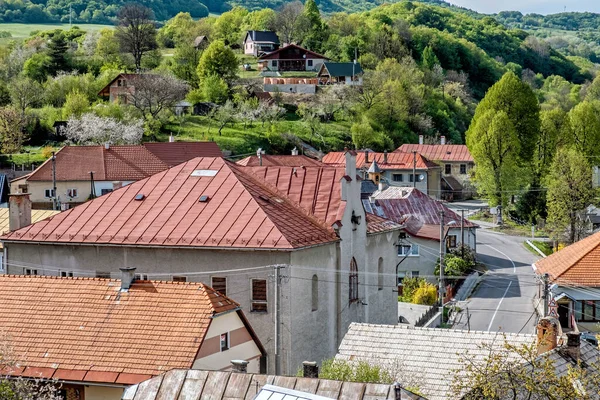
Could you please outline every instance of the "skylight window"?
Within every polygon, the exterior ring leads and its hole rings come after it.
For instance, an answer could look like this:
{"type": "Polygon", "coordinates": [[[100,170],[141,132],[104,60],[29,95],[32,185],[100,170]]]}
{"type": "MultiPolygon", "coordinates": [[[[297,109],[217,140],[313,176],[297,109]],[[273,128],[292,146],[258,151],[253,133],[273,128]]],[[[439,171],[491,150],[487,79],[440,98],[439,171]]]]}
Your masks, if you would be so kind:
{"type": "Polygon", "coordinates": [[[196,177],[215,177],[218,172],[218,170],[194,170],[191,174],[191,176],[196,177]]]}
{"type": "Polygon", "coordinates": [[[206,195],[202,195],[199,199],[199,202],[204,202],[202,203],[208,202],[209,198],[210,197],[206,195]]]}
{"type": "Polygon", "coordinates": [[[141,193],[135,196],[134,200],[138,201],[142,201],[145,197],[145,195],[141,193]]]}

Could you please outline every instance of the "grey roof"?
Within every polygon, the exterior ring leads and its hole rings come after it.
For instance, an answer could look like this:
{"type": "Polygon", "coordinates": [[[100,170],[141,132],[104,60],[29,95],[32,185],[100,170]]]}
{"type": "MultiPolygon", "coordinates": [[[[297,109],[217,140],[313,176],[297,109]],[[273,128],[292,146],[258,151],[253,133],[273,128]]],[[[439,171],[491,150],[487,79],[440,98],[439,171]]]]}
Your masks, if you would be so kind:
{"type": "Polygon", "coordinates": [[[250,30],[252,31],[248,31],[247,35],[255,42],[263,42],[279,44],[279,39],[276,33],[272,31],[260,31],[250,30]]]}
{"type": "Polygon", "coordinates": [[[363,360],[381,365],[396,374],[396,379],[408,387],[418,387],[420,392],[430,400],[444,400],[450,398],[451,385],[456,371],[462,368],[461,358],[467,353],[475,359],[484,359],[490,352],[481,345],[487,345],[504,351],[505,340],[514,345],[526,344],[531,346],[535,341],[535,336],[530,334],[521,334],[441,329],[410,327],[399,325],[379,325],[352,323],[340,346],[335,359],[353,361],[363,360]]]}
{"type": "Polygon", "coordinates": [[[375,183],[368,179],[361,181],[361,198],[364,199],[368,199],[368,197],[378,190],[378,185],[375,184],[375,183]]]}
{"type": "Polygon", "coordinates": [[[361,67],[360,63],[347,62],[343,63],[325,62],[323,66],[328,71],[330,76],[335,77],[349,76],[356,75],[363,73],[362,67],[361,67]]]}
{"type": "Polygon", "coordinates": [[[382,172],[380,168],[375,160],[374,159],[370,167],[367,172],[370,173],[380,173],[382,172]]]}
{"type": "MultiPolygon", "coordinates": [[[[305,396],[299,399],[315,399],[314,395],[334,399],[355,400],[395,399],[395,393],[392,385],[345,382],[311,378],[264,375],[238,373],[227,371],[210,371],[179,369],[175,369],[125,389],[122,400],[168,400],[191,399],[234,400],[250,400],[255,399],[262,389],[272,393],[277,389],[285,388],[302,393],[305,396]]],[[[425,398],[403,389],[402,398],[406,400],[426,400],[425,398]]],[[[284,398],[281,393],[272,397],[278,399],[284,398]]]]}

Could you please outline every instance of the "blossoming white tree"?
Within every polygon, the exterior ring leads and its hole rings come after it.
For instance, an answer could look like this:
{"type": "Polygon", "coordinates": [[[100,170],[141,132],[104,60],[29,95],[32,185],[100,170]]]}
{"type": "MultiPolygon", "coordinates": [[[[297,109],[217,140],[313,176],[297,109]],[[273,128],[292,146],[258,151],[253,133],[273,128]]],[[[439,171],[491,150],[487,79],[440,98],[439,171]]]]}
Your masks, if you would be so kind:
{"type": "Polygon", "coordinates": [[[78,144],[136,144],[140,143],[143,135],[143,122],[141,119],[130,123],[119,121],[113,118],[101,117],[91,113],[87,113],[78,118],[70,118],[65,129],[65,136],[69,139],[78,144]]]}

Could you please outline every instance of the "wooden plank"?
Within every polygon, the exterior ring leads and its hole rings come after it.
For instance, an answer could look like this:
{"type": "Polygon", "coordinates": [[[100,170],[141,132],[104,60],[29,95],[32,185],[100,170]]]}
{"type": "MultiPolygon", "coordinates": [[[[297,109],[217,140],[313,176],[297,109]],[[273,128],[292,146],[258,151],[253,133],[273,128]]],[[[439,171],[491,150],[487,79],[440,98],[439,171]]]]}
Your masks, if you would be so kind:
{"type": "Polygon", "coordinates": [[[187,374],[187,370],[172,370],[167,372],[164,376],[163,381],[160,387],[156,400],[170,400],[177,399],[179,393],[184,383],[187,374]]]}
{"type": "Polygon", "coordinates": [[[341,392],[338,398],[340,400],[347,400],[362,399],[364,392],[365,388],[365,384],[363,383],[343,382],[341,392]]]}
{"type": "Polygon", "coordinates": [[[338,381],[328,380],[321,380],[316,394],[320,396],[336,399],[340,396],[340,392],[342,387],[342,382],[338,381]]]}
{"type": "Polygon", "coordinates": [[[135,399],[138,400],[155,400],[157,394],[161,384],[163,376],[158,376],[151,379],[144,381],[139,384],[135,399]]]}
{"type": "Polygon", "coordinates": [[[229,380],[229,376],[232,372],[216,371],[210,371],[207,378],[204,389],[202,393],[202,400],[221,400],[223,396],[224,392],[229,380]]]}
{"type": "Polygon", "coordinates": [[[294,390],[312,394],[316,394],[318,386],[319,386],[319,381],[318,379],[308,378],[298,377],[297,380],[294,390]]]}
{"type": "Polygon", "coordinates": [[[243,373],[232,373],[225,391],[223,398],[223,400],[237,400],[244,399],[246,396],[250,386],[251,386],[252,375],[243,373]]]}
{"type": "Polygon", "coordinates": [[[178,400],[196,400],[200,399],[204,386],[208,376],[208,371],[190,370],[187,373],[184,383],[179,395],[178,400]]]}

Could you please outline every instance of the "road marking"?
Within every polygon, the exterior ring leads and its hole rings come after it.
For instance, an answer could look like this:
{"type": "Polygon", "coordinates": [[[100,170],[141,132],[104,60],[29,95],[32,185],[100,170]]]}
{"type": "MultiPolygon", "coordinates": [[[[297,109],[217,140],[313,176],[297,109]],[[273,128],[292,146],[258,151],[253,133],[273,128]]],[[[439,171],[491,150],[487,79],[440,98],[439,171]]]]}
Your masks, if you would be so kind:
{"type": "Polygon", "coordinates": [[[496,316],[501,304],[509,290],[511,286],[512,282],[513,281],[509,281],[509,284],[505,291],[503,296],[498,304],[494,313],[491,320],[487,330],[488,333],[490,331],[494,320],[496,316]]]}
{"type": "Polygon", "coordinates": [[[489,245],[485,244],[482,245],[488,247],[497,252],[501,254],[507,259],[510,261],[513,267],[513,273],[516,273],[516,266],[512,259],[504,253],[501,251],[489,245]]]}

